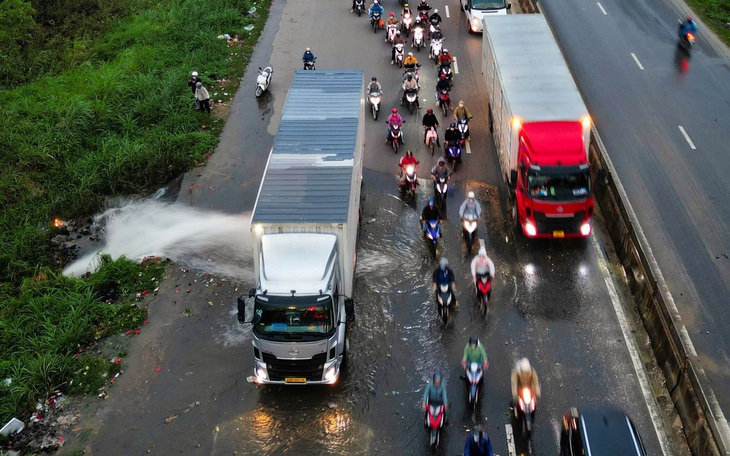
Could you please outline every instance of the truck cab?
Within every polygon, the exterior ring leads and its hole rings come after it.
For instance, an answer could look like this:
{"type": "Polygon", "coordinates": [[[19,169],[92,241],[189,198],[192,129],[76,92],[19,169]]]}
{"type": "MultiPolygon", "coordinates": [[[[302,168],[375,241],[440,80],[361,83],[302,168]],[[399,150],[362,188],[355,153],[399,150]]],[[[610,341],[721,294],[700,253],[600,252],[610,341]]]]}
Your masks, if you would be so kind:
{"type": "Polygon", "coordinates": [[[346,328],[353,316],[352,301],[344,296],[340,270],[341,260],[338,254],[337,236],[333,234],[301,233],[262,234],[258,247],[253,249],[257,255],[257,285],[249,293],[249,303],[239,298],[239,321],[252,324],[252,341],[255,359],[254,380],[258,383],[283,384],[335,384],[346,358],[347,348],[346,328]]]}
{"type": "Polygon", "coordinates": [[[506,0],[460,0],[461,9],[464,10],[466,17],[466,23],[468,30],[472,33],[483,33],[483,18],[490,15],[506,15],[508,10],[511,8],[511,4],[506,2],[506,0]]]}

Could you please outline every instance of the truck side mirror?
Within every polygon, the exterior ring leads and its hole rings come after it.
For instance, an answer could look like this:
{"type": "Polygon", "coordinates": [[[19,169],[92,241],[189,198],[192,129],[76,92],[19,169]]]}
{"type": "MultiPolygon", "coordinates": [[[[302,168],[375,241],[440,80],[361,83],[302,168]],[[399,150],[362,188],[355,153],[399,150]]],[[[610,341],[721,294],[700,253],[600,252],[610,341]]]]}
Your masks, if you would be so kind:
{"type": "Polygon", "coordinates": [[[240,296],[237,301],[237,305],[238,311],[237,316],[239,323],[251,323],[250,319],[247,318],[246,311],[246,300],[244,296],[240,296]]]}
{"type": "Polygon", "coordinates": [[[248,297],[251,298],[255,297],[256,291],[256,289],[254,288],[250,288],[248,293],[248,297]]]}
{"type": "Polygon", "coordinates": [[[355,320],[354,303],[353,299],[349,298],[345,298],[345,304],[346,322],[349,323],[353,322],[355,320]]]}
{"type": "MultiPolygon", "coordinates": [[[[510,188],[515,188],[516,186],[518,174],[517,175],[517,170],[511,170],[510,173],[510,180],[509,185],[510,183],[510,188]]],[[[521,164],[519,165],[520,169],[524,169],[524,166],[525,165],[521,164]]]]}
{"type": "Polygon", "coordinates": [[[506,10],[510,10],[511,8],[511,4],[509,3],[507,3],[506,10]]]}

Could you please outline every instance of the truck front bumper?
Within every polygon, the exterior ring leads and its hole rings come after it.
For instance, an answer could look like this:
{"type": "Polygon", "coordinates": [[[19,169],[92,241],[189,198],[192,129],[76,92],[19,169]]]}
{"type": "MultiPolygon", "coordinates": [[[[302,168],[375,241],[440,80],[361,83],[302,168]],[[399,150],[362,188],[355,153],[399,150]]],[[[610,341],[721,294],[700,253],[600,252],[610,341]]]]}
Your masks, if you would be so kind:
{"type": "Polygon", "coordinates": [[[332,360],[326,363],[323,368],[321,378],[317,379],[313,377],[297,377],[295,373],[292,373],[291,376],[286,376],[272,379],[269,374],[266,364],[256,359],[256,365],[254,369],[254,382],[260,384],[298,385],[329,384],[335,384],[339,378],[340,372],[340,366],[337,360],[332,360]]]}

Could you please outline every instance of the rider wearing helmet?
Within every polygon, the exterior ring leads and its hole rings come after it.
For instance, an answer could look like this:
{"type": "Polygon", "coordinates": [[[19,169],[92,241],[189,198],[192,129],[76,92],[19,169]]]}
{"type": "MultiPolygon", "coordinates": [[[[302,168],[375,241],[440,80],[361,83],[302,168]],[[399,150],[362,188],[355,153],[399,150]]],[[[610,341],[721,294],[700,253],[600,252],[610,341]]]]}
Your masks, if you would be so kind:
{"type": "Polygon", "coordinates": [[[377,77],[373,76],[371,79],[371,83],[368,85],[367,92],[368,94],[377,93],[382,93],[382,88],[381,84],[377,81],[377,77]]]}
{"type": "Polygon", "coordinates": [[[399,31],[396,31],[396,35],[393,40],[392,45],[392,49],[391,64],[395,64],[396,45],[402,45],[402,48],[405,48],[405,40],[401,34],[401,30],[397,30],[399,31]]]}
{"type": "Polygon", "coordinates": [[[480,364],[483,370],[487,370],[488,366],[487,355],[484,348],[479,340],[476,336],[471,336],[468,343],[465,346],[461,365],[465,368],[470,364],[475,362],[480,364]]]}
{"type": "Polygon", "coordinates": [[[409,52],[403,63],[404,67],[407,71],[411,71],[411,72],[415,71],[417,64],[418,66],[418,61],[416,57],[414,56],[413,52],[409,52]]]}
{"type": "Polygon", "coordinates": [[[421,17],[416,17],[413,24],[412,29],[414,33],[412,33],[411,38],[412,38],[411,43],[411,47],[415,47],[415,37],[416,33],[415,33],[417,29],[421,29],[420,30],[422,33],[424,29],[424,25],[420,18],[421,17]]]}
{"type": "Polygon", "coordinates": [[[411,73],[407,73],[406,79],[403,84],[402,89],[403,87],[403,95],[401,101],[401,106],[406,102],[406,98],[407,94],[412,93],[416,93],[416,103],[417,109],[421,109],[420,105],[419,98],[417,94],[419,89],[419,85],[411,73]]]}
{"type": "Polygon", "coordinates": [[[475,215],[478,219],[481,215],[481,207],[479,202],[475,199],[475,195],[473,191],[470,191],[467,196],[467,197],[461,205],[459,211],[460,218],[463,220],[466,215],[475,215]]]}
{"type": "Polygon", "coordinates": [[[438,207],[436,206],[433,198],[429,198],[428,204],[424,208],[422,211],[421,218],[420,218],[424,235],[425,237],[426,227],[426,222],[436,220],[440,223],[442,222],[442,218],[441,213],[438,207]]]}
{"type": "Polygon", "coordinates": [[[418,5],[417,9],[419,12],[424,11],[427,13],[431,10],[431,6],[428,4],[426,0],[421,0],[420,4],[418,5]]]}
{"type": "Polygon", "coordinates": [[[528,359],[526,358],[522,358],[517,361],[511,375],[511,386],[514,404],[517,404],[519,391],[522,387],[529,387],[533,390],[535,397],[540,397],[540,386],[537,373],[532,367],[528,359]]]}
{"type": "Polygon", "coordinates": [[[691,33],[696,36],[697,32],[697,26],[693,19],[691,15],[687,15],[685,22],[682,23],[679,28],[679,37],[681,38],[686,37],[687,33],[691,33]]]}
{"type": "Polygon", "coordinates": [[[432,180],[434,180],[434,186],[439,178],[443,178],[447,180],[447,183],[450,179],[451,171],[446,164],[444,157],[439,157],[436,167],[435,165],[431,170],[432,180]]]}
{"type": "Polygon", "coordinates": [[[450,65],[453,63],[453,59],[451,55],[449,54],[448,50],[444,48],[439,56],[437,62],[439,66],[443,66],[450,65]]]}
{"type": "Polygon", "coordinates": [[[305,66],[307,62],[314,62],[315,58],[315,57],[310,48],[308,46],[302,56],[302,60],[305,66]]]}
{"type": "MultiPolygon", "coordinates": [[[[389,17],[386,22],[386,32],[391,28],[389,27],[394,27],[398,28],[399,21],[398,20],[395,16],[394,12],[389,12],[389,17]]],[[[387,43],[388,39],[388,33],[386,33],[386,37],[385,40],[387,43]]]]}
{"type": "MultiPolygon", "coordinates": [[[[484,276],[491,278],[495,277],[495,267],[493,262],[489,256],[488,256],[485,247],[480,247],[478,254],[471,262],[471,270],[473,279],[475,284],[479,280],[484,276]]],[[[487,293],[487,301],[491,300],[491,287],[487,293]]]]}
{"type": "MultiPolygon", "coordinates": [[[[403,118],[398,114],[397,108],[393,108],[390,116],[386,119],[386,123],[388,126],[388,134],[387,138],[385,142],[386,144],[390,141],[391,131],[392,126],[397,125],[398,127],[402,127],[404,122],[403,118]]],[[[401,143],[405,143],[402,137],[401,139],[401,143]]]]}
{"type": "Polygon", "coordinates": [[[453,295],[455,308],[459,309],[459,304],[456,298],[455,277],[453,270],[448,265],[448,260],[444,257],[442,257],[439,262],[439,266],[434,271],[432,279],[433,281],[433,287],[434,291],[438,290],[439,285],[448,284],[453,295]]]}
{"type": "Polygon", "coordinates": [[[371,20],[372,19],[374,14],[377,13],[382,17],[382,16],[384,12],[383,7],[379,4],[379,0],[373,0],[373,4],[369,9],[368,16],[371,20]]]}
{"type": "MultiPolygon", "coordinates": [[[[406,154],[401,158],[399,162],[400,172],[400,178],[398,184],[399,187],[405,183],[406,175],[405,170],[408,165],[413,165],[415,170],[416,168],[417,170],[419,162],[413,155],[412,150],[407,150],[406,154]]],[[[418,185],[418,181],[416,181],[416,185],[418,185]]]]}
{"type": "Polygon", "coordinates": [[[441,17],[438,13],[438,9],[434,9],[434,13],[429,17],[429,24],[431,25],[430,29],[433,28],[434,30],[439,28],[442,21],[441,17]]]}
{"type": "MultiPolygon", "coordinates": [[[[438,129],[440,125],[439,124],[437,116],[433,112],[433,108],[428,108],[427,113],[423,116],[422,123],[424,130],[424,142],[426,141],[426,137],[428,130],[432,127],[438,129]]],[[[439,140],[437,135],[436,140],[436,145],[439,145],[439,140]]]]}
{"type": "Polygon", "coordinates": [[[486,432],[484,432],[481,426],[477,424],[465,441],[464,456],[493,456],[493,451],[491,442],[486,432]]]}
{"type": "Polygon", "coordinates": [[[444,137],[444,148],[447,150],[449,143],[454,144],[458,143],[460,139],[460,135],[456,128],[456,123],[452,122],[449,127],[445,132],[444,137]]]}
{"type": "Polygon", "coordinates": [[[433,374],[432,381],[425,388],[422,405],[422,409],[425,411],[430,404],[443,404],[444,408],[444,412],[446,412],[448,408],[448,404],[446,386],[440,371],[438,371],[433,374]]]}

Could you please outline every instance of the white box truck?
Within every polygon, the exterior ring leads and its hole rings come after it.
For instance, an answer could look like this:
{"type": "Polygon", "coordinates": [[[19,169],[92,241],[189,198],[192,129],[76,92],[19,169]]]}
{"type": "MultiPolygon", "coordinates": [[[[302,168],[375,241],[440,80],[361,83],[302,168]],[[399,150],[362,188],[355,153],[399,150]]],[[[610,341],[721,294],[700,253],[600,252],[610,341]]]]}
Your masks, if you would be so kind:
{"type": "Polygon", "coordinates": [[[489,106],[489,126],[493,136],[503,176],[512,193],[512,209],[514,220],[526,236],[547,238],[586,237],[590,235],[594,204],[589,173],[589,153],[591,122],[588,112],[561,52],[543,15],[539,13],[485,17],[484,24],[482,70],[485,77],[489,106]]]}
{"type": "Polygon", "coordinates": [[[296,71],[291,85],[251,218],[251,226],[256,283],[247,296],[238,299],[238,318],[241,323],[252,323],[252,341],[255,360],[254,378],[257,383],[282,384],[332,384],[337,381],[348,350],[347,325],[354,319],[353,292],[362,172],[364,129],[363,74],[359,71],[296,71]]]}

